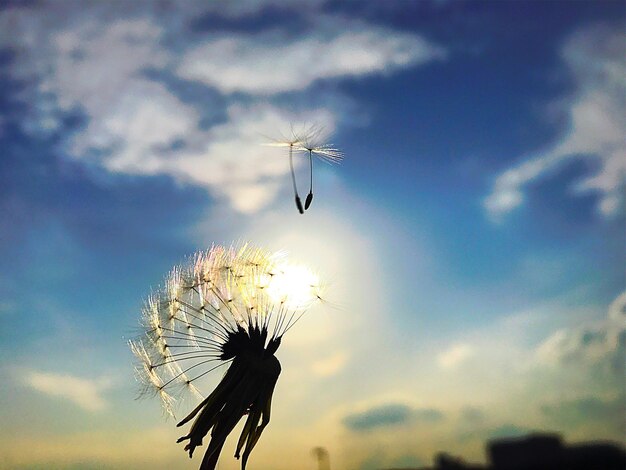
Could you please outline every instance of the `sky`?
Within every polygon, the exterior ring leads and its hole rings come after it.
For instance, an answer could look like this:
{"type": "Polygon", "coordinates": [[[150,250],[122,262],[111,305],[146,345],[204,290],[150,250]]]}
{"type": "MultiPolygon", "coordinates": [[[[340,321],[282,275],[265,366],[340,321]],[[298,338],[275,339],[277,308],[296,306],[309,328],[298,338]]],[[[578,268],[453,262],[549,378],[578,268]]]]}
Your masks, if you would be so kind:
{"type": "MultiPolygon", "coordinates": [[[[476,462],[485,461],[484,441],[536,431],[559,432],[567,442],[623,439],[626,290],[625,265],[626,6],[620,1],[525,2],[280,0],[93,2],[3,1],[0,10],[0,314],[0,469],[194,469],[201,457],[189,460],[175,440],[181,435],[155,399],[139,399],[128,340],[138,335],[141,303],[175,265],[197,250],[246,240],[311,266],[328,285],[328,302],[311,310],[285,337],[278,354],[283,369],[273,401],[272,420],[251,457],[251,469],[316,468],[312,448],[326,447],[333,469],[360,470],[429,464],[438,450],[476,462]],[[318,125],[346,156],[340,166],[314,162],[315,200],[304,216],[294,206],[288,159],[283,149],[264,145],[298,126],[318,125]]],[[[302,194],[306,194],[309,162],[299,157],[294,164],[302,194]]],[[[230,439],[220,459],[219,470],[238,469],[230,439]]]]}

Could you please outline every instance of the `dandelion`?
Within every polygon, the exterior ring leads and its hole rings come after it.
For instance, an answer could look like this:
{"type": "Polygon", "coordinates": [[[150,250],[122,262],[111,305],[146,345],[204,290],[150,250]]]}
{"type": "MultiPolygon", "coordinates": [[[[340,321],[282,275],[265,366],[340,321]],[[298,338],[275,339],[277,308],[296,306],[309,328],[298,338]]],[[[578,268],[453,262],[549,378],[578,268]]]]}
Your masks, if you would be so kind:
{"type": "Polygon", "coordinates": [[[329,144],[323,144],[320,138],[321,130],[319,130],[310,132],[305,136],[300,145],[299,150],[306,151],[308,154],[310,173],[310,189],[305,201],[304,210],[307,210],[312,202],[313,198],[313,155],[328,163],[339,163],[343,158],[343,153],[329,144]]]}
{"type": "Polygon", "coordinates": [[[242,417],[248,415],[236,447],[235,458],[242,458],[241,468],[245,470],[248,459],[270,419],[272,395],[282,368],[275,354],[285,333],[294,326],[311,305],[321,299],[321,289],[316,276],[309,269],[287,263],[281,253],[272,253],[246,245],[228,247],[214,246],[207,251],[198,253],[185,264],[172,270],[162,288],[147,299],[142,312],[143,335],[129,344],[138,361],[137,373],[146,393],[160,396],[165,412],[173,415],[174,404],[187,392],[202,398],[196,382],[218,368],[229,366],[216,388],[192,410],[177,426],[182,426],[194,419],[190,431],[176,442],[188,441],[185,448],[191,458],[196,447],[202,445],[203,438],[211,431],[211,437],[200,470],[214,470],[225,440],[242,417]]]}
{"type": "Polygon", "coordinates": [[[310,207],[313,199],[313,156],[317,157],[327,163],[339,163],[343,158],[343,153],[331,145],[323,143],[323,128],[316,126],[312,126],[307,129],[300,131],[295,131],[293,126],[289,137],[280,139],[276,139],[268,145],[283,147],[288,147],[289,151],[289,161],[296,206],[301,215],[310,207]],[[310,177],[310,189],[303,205],[298,192],[295,171],[294,172],[293,157],[294,153],[308,153],[310,177]]]}

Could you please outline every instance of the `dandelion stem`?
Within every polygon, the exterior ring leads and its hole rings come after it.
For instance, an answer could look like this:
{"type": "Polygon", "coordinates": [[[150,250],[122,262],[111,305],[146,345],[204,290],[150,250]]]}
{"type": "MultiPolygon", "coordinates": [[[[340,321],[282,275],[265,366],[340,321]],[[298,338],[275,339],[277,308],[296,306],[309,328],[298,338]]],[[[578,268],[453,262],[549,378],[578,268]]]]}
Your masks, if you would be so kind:
{"type": "Polygon", "coordinates": [[[310,178],[310,190],[306,198],[304,208],[306,211],[309,208],[312,202],[313,198],[313,193],[312,189],[313,183],[313,178],[312,157],[312,149],[308,149],[309,154],[310,178]]]}
{"type": "Polygon", "coordinates": [[[295,197],[296,206],[302,215],[304,211],[297,189],[296,178],[294,169],[293,164],[293,143],[289,143],[289,160],[293,186],[295,197]]]}

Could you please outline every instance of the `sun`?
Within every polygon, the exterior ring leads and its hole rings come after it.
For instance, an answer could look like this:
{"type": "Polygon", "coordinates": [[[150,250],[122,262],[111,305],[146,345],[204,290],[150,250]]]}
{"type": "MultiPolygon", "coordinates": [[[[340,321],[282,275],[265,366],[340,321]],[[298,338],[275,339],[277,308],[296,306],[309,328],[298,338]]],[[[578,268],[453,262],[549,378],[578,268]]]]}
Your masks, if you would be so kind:
{"type": "Polygon", "coordinates": [[[267,288],[267,294],[273,302],[286,304],[293,309],[306,308],[314,301],[319,299],[319,279],[311,270],[301,265],[288,264],[278,265],[276,270],[273,274],[267,288]]]}

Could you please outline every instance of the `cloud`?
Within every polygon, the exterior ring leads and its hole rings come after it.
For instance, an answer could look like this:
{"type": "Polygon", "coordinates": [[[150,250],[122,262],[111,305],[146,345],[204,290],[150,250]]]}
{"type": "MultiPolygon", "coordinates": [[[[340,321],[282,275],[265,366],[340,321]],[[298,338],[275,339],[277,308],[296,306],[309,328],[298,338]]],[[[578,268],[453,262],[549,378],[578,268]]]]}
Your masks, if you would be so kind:
{"type": "Polygon", "coordinates": [[[280,150],[260,146],[266,139],[288,131],[290,122],[318,123],[330,134],[342,123],[350,121],[339,91],[335,100],[308,96],[306,89],[313,81],[388,73],[444,57],[446,51],[419,36],[336,15],[324,15],[311,8],[295,9],[292,1],[261,2],[251,1],[219,9],[188,4],[158,16],[153,9],[131,4],[118,8],[92,4],[86,8],[42,3],[31,8],[10,7],[0,12],[0,28],[11,32],[0,39],[0,46],[16,52],[8,70],[12,77],[29,84],[17,97],[30,107],[29,117],[21,123],[28,132],[47,135],[58,131],[62,137],[60,145],[66,157],[119,174],[170,176],[180,183],[204,188],[217,204],[246,215],[266,209],[289,184],[289,166],[280,150]],[[307,18],[308,29],[290,33],[286,25],[250,34],[222,30],[205,33],[187,30],[184,25],[200,14],[235,16],[246,16],[269,6],[287,9],[307,18]],[[68,116],[79,116],[85,122],[73,129],[66,129],[68,116]],[[291,93],[277,98],[268,95],[287,91],[291,93]]]}
{"type": "Polygon", "coordinates": [[[101,395],[103,390],[110,388],[111,384],[109,380],[104,378],[96,379],[88,379],[76,377],[68,374],[59,374],[46,372],[30,371],[25,374],[23,379],[25,384],[35,390],[50,396],[63,398],[72,402],[88,412],[97,412],[106,409],[108,405],[106,401],[101,395]]]}
{"type": "Polygon", "coordinates": [[[569,128],[555,145],[545,151],[522,160],[519,164],[505,171],[497,177],[491,193],[484,201],[484,206],[491,218],[497,220],[521,205],[524,200],[524,191],[527,186],[545,176],[558,170],[573,159],[583,159],[600,168],[596,173],[578,182],[574,189],[578,192],[594,191],[600,195],[598,211],[605,216],[612,216],[618,213],[623,203],[622,191],[626,180],[626,147],[622,138],[626,133],[626,116],[623,111],[626,106],[626,65],[623,59],[625,52],[622,30],[612,30],[604,26],[597,26],[575,33],[565,44],[561,51],[561,57],[568,69],[576,86],[576,91],[568,103],[569,128]]]}
{"type": "MultiPolygon", "coordinates": [[[[269,205],[274,199],[284,185],[290,184],[287,154],[279,149],[261,146],[262,142],[268,142],[266,136],[273,136],[289,129],[291,122],[302,122],[304,116],[321,125],[328,132],[332,133],[336,127],[336,116],[325,108],[310,109],[303,113],[294,113],[269,104],[257,104],[248,106],[232,105],[227,109],[228,121],[209,130],[207,134],[207,143],[194,151],[180,151],[172,161],[164,162],[166,171],[192,183],[207,187],[214,196],[230,203],[234,209],[242,213],[253,213],[269,205]]],[[[294,165],[299,165],[303,161],[296,160],[294,165]]]]}
{"type": "Polygon", "coordinates": [[[312,370],[315,375],[322,377],[327,377],[335,375],[344,368],[348,361],[348,355],[344,352],[338,352],[334,354],[315,361],[312,365],[312,370]]]}
{"type": "Polygon", "coordinates": [[[64,113],[82,111],[90,120],[87,130],[88,134],[96,136],[105,129],[100,129],[101,121],[106,120],[119,101],[132,94],[149,80],[141,74],[147,69],[165,67],[170,53],[159,45],[164,30],[149,18],[129,19],[113,18],[96,8],[88,8],[84,10],[66,11],[67,3],[60,8],[48,7],[22,9],[12,8],[0,13],[0,23],[13,33],[4,36],[0,44],[15,52],[15,60],[10,63],[9,71],[13,77],[34,84],[20,97],[31,104],[31,120],[28,124],[31,131],[48,132],[61,126],[64,113]],[[21,42],[15,44],[13,37],[21,38],[21,42]]]}
{"type": "Polygon", "coordinates": [[[365,431],[375,428],[393,426],[406,423],[410,420],[411,414],[411,407],[400,404],[390,404],[372,408],[363,412],[349,415],[344,418],[343,422],[345,426],[354,431],[365,431]]]}
{"type": "Polygon", "coordinates": [[[624,424],[623,417],[626,410],[625,402],[623,396],[613,399],[607,400],[592,396],[588,396],[556,403],[545,404],[540,407],[540,411],[547,421],[553,426],[570,429],[588,425],[592,422],[599,423],[604,426],[609,426],[623,433],[624,429],[624,424]]]}
{"type": "Polygon", "coordinates": [[[169,54],[158,45],[164,30],[148,18],[131,20],[121,19],[106,23],[93,21],[83,25],[63,29],[51,37],[54,56],[51,62],[52,68],[49,74],[44,76],[39,88],[55,95],[61,108],[66,109],[76,106],[83,107],[89,116],[101,116],[118,102],[135,93],[134,87],[147,81],[141,75],[142,71],[152,68],[165,67],[169,54]]]}
{"type": "Polygon", "coordinates": [[[484,411],[479,408],[474,407],[470,406],[466,406],[461,410],[460,417],[462,421],[468,424],[475,425],[480,424],[484,422],[486,417],[484,411]]]}
{"type": "Polygon", "coordinates": [[[343,419],[343,423],[348,429],[359,432],[373,429],[397,426],[417,421],[423,423],[434,423],[442,420],[444,416],[442,412],[436,409],[428,408],[418,409],[414,409],[404,404],[388,404],[386,405],[376,406],[362,412],[350,414],[343,419]]]}
{"type": "Polygon", "coordinates": [[[451,369],[457,367],[471,357],[474,353],[474,349],[468,344],[458,344],[451,347],[447,350],[443,352],[437,357],[437,361],[440,366],[445,369],[451,369]]]}
{"type": "Polygon", "coordinates": [[[598,366],[609,371],[620,372],[623,366],[623,358],[626,351],[626,291],[615,299],[609,307],[607,316],[605,320],[581,327],[559,330],[545,340],[537,347],[535,356],[538,363],[545,366],[598,366]]]}
{"type": "Polygon", "coordinates": [[[520,437],[528,434],[532,432],[530,429],[511,424],[504,424],[488,431],[487,434],[490,439],[504,439],[509,438],[520,437]]]}
{"type": "Polygon", "coordinates": [[[359,22],[350,22],[341,18],[322,22],[311,34],[293,39],[284,33],[274,31],[257,35],[233,35],[211,38],[186,53],[177,69],[178,75],[186,79],[202,82],[217,89],[226,94],[237,92],[266,95],[290,91],[304,90],[316,80],[344,77],[356,77],[408,67],[445,57],[444,49],[428,42],[415,34],[404,33],[359,22]]]}
{"type": "MultiPolygon", "coordinates": [[[[217,15],[230,18],[236,18],[247,17],[260,12],[265,9],[277,8],[282,9],[290,9],[300,11],[309,11],[313,12],[323,6],[327,0],[310,0],[306,2],[299,0],[239,0],[234,2],[230,1],[224,2],[198,2],[202,7],[202,11],[197,12],[206,14],[217,15]]],[[[177,0],[178,6],[183,5],[187,8],[191,2],[187,0],[177,0]]]]}
{"type": "Polygon", "coordinates": [[[412,418],[419,422],[426,423],[432,423],[440,421],[444,418],[444,414],[440,411],[436,409],[430,408],[424,408],[422,409],[414,409],[412,413],[412,418]]]}
{"type": "MultiPolygon", "coordinates": [[[[261,146],[270,136],[280,134],[280,130],[288,130],[291,122],[298,122],[305,116],[332,132],[336,126],[334,114],[322,108],[310,109],[303,113],[294,113],[269,104],[233,105],[226,110],[227,121],[206,131],[199,131],[196,127],[193,108],[182,104],[161,86],[153,83],[143,83],[138,90],[129,91],[128,100],[120,99],[118,108],[101,122],[94,134],[88,132],[75,139],[73,147],[79,156],[81,150],[91,151],[112,150],[100,157],[102,166],[113,173],[144,175],[170,175],[179,182],[204,188],[217,200],[244,214],[257,212],[271,203],[284,185],[289,184],[289,166],[286,153],[280,149],[261,146]],[[178,149],[175,142],[187,138],[187,146],[178,149]]],[[[303,161],[296,159],[296,169],[303,161]]]]}

